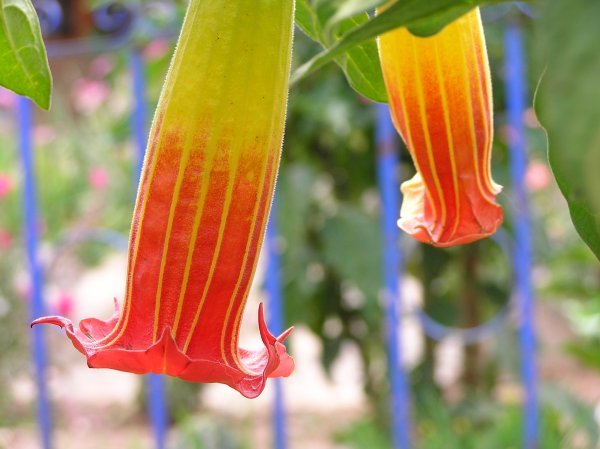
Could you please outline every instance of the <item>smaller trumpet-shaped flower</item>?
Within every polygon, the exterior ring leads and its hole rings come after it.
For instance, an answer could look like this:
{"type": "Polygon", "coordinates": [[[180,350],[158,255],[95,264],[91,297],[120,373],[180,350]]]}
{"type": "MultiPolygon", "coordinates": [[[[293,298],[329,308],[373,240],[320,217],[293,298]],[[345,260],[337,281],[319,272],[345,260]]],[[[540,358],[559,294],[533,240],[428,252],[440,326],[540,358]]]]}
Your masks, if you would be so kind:
{"type": "Polygon", "coordinates": [[[416,37],[404,28],[395,30],[379,37],[378,43],[382,68],[394,124],[409,149],[418,173],[401,187],[404,197],[399,223],[401,228],[418,240],[442,247],[468,243],[493,234],[502,222],[502,211],[495,198],[502,188],[493,182],[490,168],[493,131],[491,85],[487,55],[479,11],[475,9],[452,23],[436,35],[425,38],[416,37]]]}
{"type": "Polygon", "coordinates": [[[263,390],[267,377],[288,376],[295,366],[282,343],[289,331],[276,338],[266,328],[261,305],[259,309],[259,330],[265,348],[251,352],[238,347],[241,320],[264,234],[279,164],[287,97],[293,24],[293,0],[191,0],[178,44],[155,116],[134,213],[130,239],[125,301],[123,308],[107,321],[90,318],[82,321],[77,330],[69,320],[61,317],[42,317],[33,323],[50,323],[64,327],[74,346],[86,356],[89,367],[110,368],[136,373],[164,373],[190,381],[225,383],[248,397],[255,397],[263,390]]]}

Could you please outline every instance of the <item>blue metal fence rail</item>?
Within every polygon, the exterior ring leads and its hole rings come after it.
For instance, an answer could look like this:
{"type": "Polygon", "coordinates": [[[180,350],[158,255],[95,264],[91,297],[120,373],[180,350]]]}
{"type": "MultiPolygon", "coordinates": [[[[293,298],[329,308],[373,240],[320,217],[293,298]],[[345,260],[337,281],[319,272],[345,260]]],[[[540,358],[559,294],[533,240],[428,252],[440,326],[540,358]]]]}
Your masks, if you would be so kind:
{"type": "Polygon", "coordinates": [[[526,84],[522,35],[518,23],[510,23],[505,32],[505,76],[509,132],[510,165],[513,200],[513,220],[515,239],[513,262],[514,266],[519,317],[519,334],[521,357],[521,372],[524,391],[524,449],[537,449],[539,445],[538,438],[539,416],[537,394],[537,379],[534,316],[534,295],[531,280],[532,259],[531,230],[529,211],[525,183],[525,173],[527,161],[525,134],[523,118],[525,112],[526,84]]]}
{"type": "MultiPolygon", "coordinates": [[[[39,214],[36,189],[36,177],[33,153],[32,132],[32,106],[30,100],[20,97],[18,101],[18,117],[20,152],[23,175],[24,237],[30,276],[30,316],[31,320],[44,315],[43,284],[43,274],[41,265],[38,258],[39,234],[39,214]]],[[[44,337],[44,330],[42,326],[37,326],[32,329],[33,360],[35,369],[35,377],[37,389],[37,416],[41,440],[43,449],[52,449],[52,423],[50,406],[48,398],[46,379],[46,355],[44,337]]]]}
{"type": "Polygon", "coordinates": [[[390,408],[392,428],[392,438],[395,449],[410,449],[411,445],[410,405],[408,379],[403,366],[401,323],[402,301],[399,283],[402,267],[402,261],[399,243],[399,230],[396,223],[401,201],[400,197],[398,172],[399,168],[397,152],[398,148],[397,135],[390,118],[388,105],[376,105],[377,172],[382,206],[381,222],[383,233],[383,248],[384,286],[389,379],[391,388],[390,408]]]}
{"type": "MultiPolygon", "coordinates": [[[[284,318],[283,301],[279,274],[280,266],[280,260],[277,245],[277,241],[276,202],[274,202],[268,224],[265,242],[267,253],[267,266],[265,276],[265,286],[268,297],[268,326],[274,335],[280,335],[284,330],[284,318]]],[[[274,387],[273,422],[274,449],[286,449],[287,445],[286,430],[286,416],[285,412],[282,379],[278,378],[272,380],[274,387]]]]}

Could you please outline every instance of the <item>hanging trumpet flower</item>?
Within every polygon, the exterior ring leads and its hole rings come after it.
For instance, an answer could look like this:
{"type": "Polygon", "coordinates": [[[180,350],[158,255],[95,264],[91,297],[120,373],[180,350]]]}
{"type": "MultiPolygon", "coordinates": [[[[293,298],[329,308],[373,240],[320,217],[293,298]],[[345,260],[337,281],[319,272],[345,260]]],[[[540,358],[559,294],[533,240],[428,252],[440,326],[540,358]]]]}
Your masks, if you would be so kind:
{"type": "Polygon", "coordinates": [[[426,38],[416,37],[404,28],[382,35],[378,42],[382,68],[394,124],[409,149],[418,173],[401,187],[404,197],[399,223],[401,228],[418,240],[442,247],[468,243],[493,234],[502,223],[502,211],[495,198],[502,188],[492,181],[490,165],[493,130],[491,85],[487,55],[479,11],[475,9],[452,23],[436,35],[426,38]]]}
{"type": "Polygon", "coordinates": [[[285,116],[293,29],[294,0],[191,0],[153,123],[131,228],[124,307],[107,322],[92,318],[81,321],[78,330],[64,317],[47,317],[36,320],[33,324],[50,323],[63,327],[76,348],[86,356],[89,367],[110,368],[137,373],[164,373],[190,381],[225,383],[250,398],[261,394],[267,377],[288,376],[295,366],[282,343],[289,331],[276,338],[267,331],[261,306],[258,314],[260,334],[265,348],[253,352],[238,348],[240,324],[266,226],[279,164],[285,116]]]}

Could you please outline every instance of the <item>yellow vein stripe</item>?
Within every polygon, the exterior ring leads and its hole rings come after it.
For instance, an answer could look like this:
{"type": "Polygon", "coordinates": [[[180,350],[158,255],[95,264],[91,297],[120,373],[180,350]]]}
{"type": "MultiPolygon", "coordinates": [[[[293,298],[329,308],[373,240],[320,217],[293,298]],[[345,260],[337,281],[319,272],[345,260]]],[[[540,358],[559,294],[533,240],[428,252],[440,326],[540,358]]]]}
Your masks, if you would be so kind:
{"type": "MultiPolygon", "coordinates": [[[[221,354],[225,363],[228,365],[225,348],[225,341],[227,326],[233,307],[235,300],[240,288],[242,279],[247,268],[248,262],[249,251],[252,244],[252,236],[257,223],[257,217],[263,195],[262,192],[265,181],[265,174],[268,162],[268,157],[261,171],[261,180],[259,190],[261,194],[256,203],[252,216],[251,226],[249,232],[249,237],[246,244],[243,257],[241,269],[239,274],[231,297],[228,306],[224,320],[225,326],[222,328],[220,344],[221,354]]],[[[243,366],[238,359],[237,346],[233,344],[234,338],[232,341],[232,347],[230,347],[230,352],[234,359],[238,368],[246,372],[243,366]]],[[[247,293],[246,291],[240,308],[243,309],[243,307],[247,293]]],[[[234,324],[233,331],[235,332],[237,323],[235,321],[234,324]]],[[[251,283],[252,276],[250,280],[251,283]]]]}
{"type": "MultiPolygon", "coordinates": [[[[259,209],[265,195],[269,195],[269,192],[273,192],[279,163],[279,154],[272,158],[267,157],[261,173],[262,177],[260,188],[260,197],[257,202],[253,215],[253,221],[249,235],[252,236],[256,226],[263,226],[267,220],[271,209],[271,205],[266,205],[262,216],[259,222],[257,220],[259,209]],[[271,169],[268,181],[268,189],[264,190],[269,162],[271,158],[271,169]]],[[[231,342],[230,347],[230,353],[233,357],[238,367],[245,372],[248,372],[240,362],[237,348],[239,339],[239,332],[242,315],[249,291],[248,288],[236,313],[232,329],[234,333],[234,337],[231,342]]],[[[242,273],[245,271],[248,261],[249,246],[253,243],[250,238],[245,250],[242,273]]],[[[270,133],[270,137],[266,151],[272,151],[273,147],[273,141],[275,137],[272,126],[270,133]]],[[[264,236],[264,230],[259,237],[259,241],[256,243],[258,254],[263,244],[264,236]]],[[[241,283],[242,275],[241,273],[237,281],[234,293],[232,298],[235,299],[241,283]]],[[[222,355],[225,361],[224,344],[224,340],[225,334],[223,331],[221,338],[222,355]]],[[[255,259],[250,276],[250,283],[253,279],[257,264],[255,259]]],[[[232,310],[233,300],[228,307],[225,323],[229,320],[229,316],[232,310]]],[[[277,136],[282,134],[277,131],[277,136]]]]}
{"type": "Polygon", "coordinates": [[[158,325],[164,279],[164,273],[166,265],[174,218],[178,203],[185,172],[190,153],[190,147],[193,141],[193,135],[188,132],[181,154],[176,182],[174,187],[174,191],[171,200],[165,236],[163,243],[157,288],[155,298],[155,305],[153,329],[153,344],[156,343],[158,336],[158,325]]]}
{"type": "MultiPolygon", "coordinates": [[[[477,14],[473,14],[470,20],[475,23],[471,29],[472,36],[472,42],[478,44],[478,51],[476,53],[481,64],[478,68],[479,71],[483,70],[483,73],[480,73],[484,80],[483,92],[486,100],[484,104],[486,114],[489,119],[489,124],[492,124],[493,112],[493,101],[491,79],[491,77],[483,28],[479,12],[477,9],[477,14]]],[[[490,136],[492,133],[493,129],[490,125],[490,136]]]]}
{"type": "MultiPolygon", "coordinates": [[[[248,296],[248,290],[244,296],[241,306],[237,311],[234,323],[235,334],[232,340],[230,350],[233,355],[237,365],[246,372],[248,371],[240,364],[237,348],[237,344],[239,340],[239,334],[243,310],[248,296]]],[[[279,158],[275,156],[271,162],[271,175],[269,178],[269,188],[267,192],[273,191],[277,175],[277,170],[279,163],[279,158]]],[[[265,209],[262,217],[260,223],[264,224],[268,219],[271,209],[271,203],[265,209]]],[[[265,232],[263,231],[259,237],[259,241],[257,242],[258,248],[262,248],[265,232]]],[[[253,278],[257,266],[256,262],[252,268],[251,278],[253,278]]]]}
{"type": "Polygon", "coordinates": [[[210,289],[213,276],[219,259],[221,247],[223,241],[227,218],[232,200],[235,176],[230,175],[236,172],[239,162],[239,149],[232,146],[230,149],[231,157],[227,187],[223,203],[223,207],[215,250],[212,256],[211,264],[205,286],[190,329],[183,347],[183,352],[186,352],[190,343],[199,319],[200,314],[207,297],[208,290],[210,289]]]}
{"type": "Polygon", "coordinates": [[[477,84],[477,93],[483,121],[485,128],[485,142],[484,165],[485,174],[484,178],[488,188],[492,194],[496,192],[491,175],[491,149],[493,136],[491,108],[490,77],[485,52],[485,43],[482,37],[483,31],[478,12],[469,15],[471,37],[471,41],[475,57],[477,76],[477,80],[485,79],[485,93],[479,81],[477,84]],[[483,66],[484,74],[480,71],[483,66]],[[479,49],[477,43],[477,42],[479,42],[479,49]],[[486,103],[485,99],[489,100],[486,103]]]}
{"type": "MultiPolygon", "coordinates": [[[[257,225],[261,226],[267,218],[263,217],[260,223],[257,222],[258,213],[264,194],[263,190],[266,179],[266,173],[269,161],[269,157],[265,157],[265,163],[261,169],[261,180],[258,192],[260,196],[257,200],[253,211],[251,225],[249,232],[249,237],[246,244],[241,269],[237,279],[235,287],[229,302],[224,321],[225,325],[222,329],[220,344],[221,354],[225,363],[229,365],[226,356],[225,343],[225,339],[227,327],[237,294],[238,294],[243,276],[248,264],[249,249],[252,244],[252,236],[257,225]]],[[[241,363],[238,356],[237,346],[239,334],[239,319],[244,308],[249,289],[244,292],[244,297],[239,307],[233,324],[232,331],[234,333],[229,350],[238,368],[244,372],[250,374],[241,363]]],[[[256,267],[256,261],[255,259],[250,278],[251,283],[256,267]]],[[[269,145],[266,151],[270,151],[273,135],[269,140],[269,145]]],[[[261,238],[258,243],[259,249],[262,242],[261,238]]],[[[270,179],[269,182],[272,188],[272,182],[270,179]]],[[[275,177],[271,174],[271,178],[275,177]]]]}
{"type": "Polygon", "coordinates": [[[489,203],[495,205],[495,201],[493,197],[490,199],[489,194],[483,187],[481,183],[481,174],[479,170],[479,163],[478,146],[476,137],[473,104],[473,99],[471,93],[471,83],[467,69],[468,65],[468,62],[465,50],[466,38],[463,32],[460,35],[460,44],[459,46],[461,53],[462,64],[457,64],[461,69],[463,75],[462,77],[465,85],[464,87],[466,95],[466,104],[468,120],[469,130],[472,143],[471,148],[473,153],[473,157],[475,168],[475,172],[477,185],[482,197],[489,203]]]}
{"type": "MultiPolygon", "coordinates": [[[[140,212],[137,224],[138,228],[136,233],[135,240],[132,244],[133,254],[130,263],[132,267],[128,267],[128,275],[126,289],[126,297],[124,302],[123,309],[115,326],[105,337],[95,342],[100,347],[107,347],[115,343],[124,333],[127,326],[130,314],[133,277],[137,260],[139,246],[146,209],[150,197],[149,192],[143,197],[143,201],[139,201],[139,195],[135,205],[134,218],[139,207],[140,212]]],[[[163,121],[159,132],[158,141],[153,145],[156,145],[152,155],[156,160],[164,143],[164,140],[167,133],[164,129],[164,119],[166,111],[156,111],[156,117],[162,116],[163,121]]],[[[144,161],[143,165],[142,173],[149,169],[148,177],[146,181],[146,185],[151,186],[156,168],[156,162],[150,161],[148,156],[144,161]]],[[[155,123],[150,133],[151,136],[158,125],[155,123]]]]}
{"type": "MultiPolygon", "coordinates": [[[[439,197],[441,208],[441,219],[442,227],[444,226],[447,218],[446,211],[446,206],[435,162],[435,158],[433,154],[433,150],[429,133],[429,129],[426,111],[425,109],[426,101],[424,94],[424,87],[422,81],[422,72],[421,63],[418,57],[414,36],[411,40],[414,62],[414,67],[416,74],[416,86],[415,90],[417,95],[417,103],[419,111],[424,135],[430,170],[431,170],[438,197],[439,197]]],[[[435,228],[437,228],[437,222],[435,222],[435,228]]],[[[435,229],[433,233],[435,235],[435,229]]]]}
{"type": "MultiPolygon", "coordinates": [[[[249,249],[252,244],[252,236],[257,225],[262,226],[266,219],[265,215],[268,215],[269,207],[265,207],[266,212],[259,223],[257,221],[258,213],[265,194],[264,190],[264,186],[266,182],[266,175],[270,158],[268,153],[261,169],[261,181],[257,192],[260,196],[257,199],[252,216],[251,227],[249,231],[249,237],[245,249],[242,265],[225,317],[224,322],[228,323],[233,308],[234,302],[240,288],[243,275],[247,268],[248,262],[249,249]]],[[[233,324],[232,331],[234,333],[229,350],[238,368],[249,374],[239,359],[237,347],[241,314],[244,308],[249,290],[249,287],[246,291],[239,307],[233,324]]],[[[227,362],[225,347],[225,336],[227,325],[222,329],[221,340],[221,354],[226,364],[227,362]]],[[[266,153],[272,150],[273,132],[276,120],[272,120],[268,143],[265,148],[266,153]]],[[[272,171],[269,181],[270,193],[273,189],[273,182],[274,174],[272,171]]],[[[255,259],[249,282],[252,282],[253,276],[256,269],[257,262],[255,259]]],[[[262,242],[262,238],[257,243],[259,252],[262,242]]],[[[274,164],[278,164],[278,158],[272,158],[275,160],[274,164]]],[[[271,167],[275,173],[277,167],[271,167]]]]}
{"type": "MultiPolygon", "coordinates": [[[[379,39],[386,39],[386,46],[388,46],[388,51],[392,54],[387,59],[392,61],[393,67],[391,71],[394,75],[400,73],[400,76],[392,76],[391,83],[396,83],[398,87],[397,88],[398,100],[401,109],[407,135],[405,137],[407,146],[412,155],[413,162],[417,171],[422,173],[418,160],[416,156],[415,148],[412,136],[411,125],[407,111],[406,102],[404,95],[404,89],[402,79],[402,71],[397,69],[396,55],[400,54],[398,50],[398,40],[395,35],[390,35],[389,37],[385,38],[380,37],[379,39]]],[[[437,221],[437,208],[435,203],[432,199],[431,194],[427,185],[423,183],[425,192],[432,210],[434,224],[437,221]]],[[[400,33],[405,31],[400,30],[400,33]]]]}
{"type": "Polygon", "coordinates": [[[456,164],[454,143],[447,97],[447,86],[445,76],[441,66],[439,47],[439,42],[435,39],[433,40],[438,83],[442,106],[450,160],[455,200],[455,213],[454,224],[449,238],[451,239],[455,234],[458,228],[460,222],[461,208],[456,164]]]}
{"type": "Polygon", "coordinates": [[[181,317],[185,295],[187,291],[193,256],[196,246],[201,220],[204,210],[204,206],[209,188],[210,182],[210,174],[214,166],[216,151],[213,151],[208,154],[206,160],[203,165],[202,174],[202,181],[200,187],[200,197],[194,219],[192,230],[192,235],[189,243],[184,270],[184,275],[182,281],[182,287],[179,294],[177,307],[173,325],[173,334],[176,335],[181,317]]]}

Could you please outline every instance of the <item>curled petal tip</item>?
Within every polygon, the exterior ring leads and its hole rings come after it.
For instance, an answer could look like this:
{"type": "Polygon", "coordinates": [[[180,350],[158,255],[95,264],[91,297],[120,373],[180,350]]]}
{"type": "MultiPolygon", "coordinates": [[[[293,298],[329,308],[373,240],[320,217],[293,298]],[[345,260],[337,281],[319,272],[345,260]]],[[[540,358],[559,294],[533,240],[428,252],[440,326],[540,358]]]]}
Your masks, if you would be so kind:
{"type": "Polygon", "coordinates": [[[278,342],[282,342],[289,337],[289,336],[294,330],[294,326],[292,326],[289,328],[277,337],[276,339],[278,342]]]}
{"type": "Polygon", "coordinates": [[[40,324],[50,324],[55,325],[62,328],[73,328],[72,322],[68,319],[63,317],[57,316],[49,316],[45,317],[41,317],[36,319],[31,322],[30,327],[40,324]]]}
{"type": "Polygon", "coordinates": [[[294,327],[289,328],[276,338],[271,334],[266,325],[264,317],[264,307],[262,303],[259,306],[258,314],[259,328],[260,334],[269,354],[269,364],[273,363],[272,371],[267,372],[268,378],[279,377],[287,377],[292,374],[295,368],[295,363],[293,358],[287,353],[285,345],[282,343],[293,331],[294,327]],[[274,359],[272,363],[271,359],[274,359]]]}

